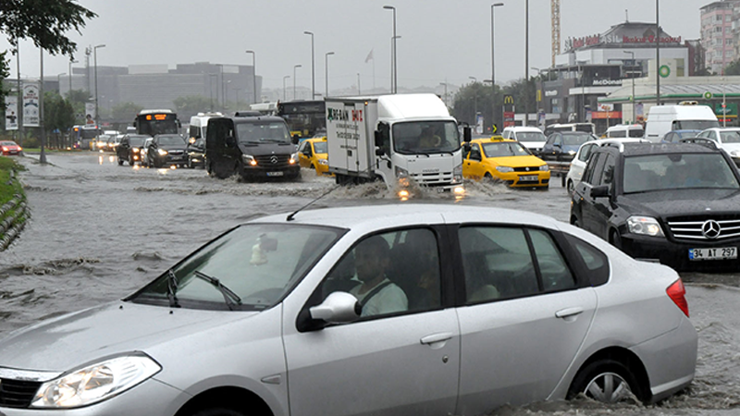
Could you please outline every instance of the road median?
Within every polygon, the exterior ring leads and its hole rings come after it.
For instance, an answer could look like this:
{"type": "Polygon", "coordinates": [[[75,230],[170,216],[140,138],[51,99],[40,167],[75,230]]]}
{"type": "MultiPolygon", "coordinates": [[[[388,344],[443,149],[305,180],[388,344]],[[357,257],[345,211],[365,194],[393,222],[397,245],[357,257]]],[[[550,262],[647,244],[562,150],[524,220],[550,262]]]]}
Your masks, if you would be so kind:
{"type": "Polygon", "coordinates": [[[24,189],[17,176],[17,172],[25,169],[24,167],[11,158],[0,156],[0,252],[5,250],[22,231],[29,216],[24,189]]]}

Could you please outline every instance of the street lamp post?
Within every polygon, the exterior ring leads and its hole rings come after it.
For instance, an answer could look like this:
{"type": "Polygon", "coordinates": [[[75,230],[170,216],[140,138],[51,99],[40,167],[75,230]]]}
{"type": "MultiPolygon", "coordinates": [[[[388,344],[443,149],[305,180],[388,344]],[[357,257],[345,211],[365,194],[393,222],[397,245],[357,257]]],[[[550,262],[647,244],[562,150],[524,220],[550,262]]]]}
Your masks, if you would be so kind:
{"type": "Polygon", "coordinates": [[[325,93],[325,97],[329,97],[329,75],[328,58],[330,55],[334,55],[334,54],[333,50],[332,52],[327,52],[325,55],[325,72],[326,78],[325,83],[326,89],[325,93]]]}
{"type": "Polygon", "coordinates": [[[477,82],[477,78],[472,76],[468,76],[470,77],[468,78],[473,80],[474,102],[474,123],[476,126],[478,121],[477,118],[477,90],[475,85],[477,82]]]}
{"type": "Polygon", "coordinates": [[[391,90],[392,93],[397,93],[397,46],[396,41],[397,37],[396,32],[396,7],[386,5],[382,7],[388,10],[392,10],[393,16],[393,26],[392,49],[392,64],[391,71],[392,69],[391,90]]]}
{"type": "MultiPolygon", "coordinates": [[[[632,113],[632,118],[633,124],[636,120],[636,116],[635,95],[634,70],[630,76],[631,80],[631,85],[632,89],[631,93],[632,113]]],[[[634,52],[630,51],[623,51],[624,53],[632,55],[631,56],[632,64],[633,68],[635,65],[635,57],[634,52]]]]}
{"type": "Polygon", "coordinates": [[[529,72],[529,0],[525,0],[525,72],[524,95],[524,115],[523,126],[528,126],[528,114],[529,72]]]}
{"type": "Polygon", "coordinates": [[[97,74],[97,49],[102,48],[106,46],[104,43],[100,45],[96,45],[93,49],[94,53],[94,69],[95,103],[95,120],[96,128],[99,128],[99,112],[98,97],[97,74]]]}
{"type": "Polygon", "coordinates": [[[69,73],[68,71],[69,79],[69,86],[68,99],[70,95],[72,88],[72,74],[73,76],[72,65],[74,63],[78,63],[78,61],[70,59],[69,64],[69,73]]]}
{"type": "Polygon", "coordinates": [[[45,151],[46,134],[45,129],[44,106],[44,78],[43,57],[43,53],[44,49],[40,47],[40,77],[39,100],[39,121],[41,144],[40,151],[40,155],[39,162],[42,164],[46,164],[47,162],[45,151]]]}
{"type": "Polygon", "coordinates": [[[311,37],[311,51],[312,73],[312,93],[311,99],[312,101],[315,97],[315,64],[314,59],[315,55],[314,50],[314,35],[312,32],[308,31],[304,31],[304,34],[310,35],[311,37]]]}
{"type": "Polygon", "coordinates": [[[491,69],[491,108],[492,112],[491,125],[494,125],[495,115],[494,105],[495,103],[495,48],[494,25],[494,11],[495,7],[499,7],[504,5],[504,3],[495,3],[490,6],[491,8],[491,60],[492,64],[491,69]]]}
{"type": "Polygon", "coordinates": [[[293,84],[293,100],[296,100],[296,69],[302,67],[300,64],[296,64],[298,65],[294,65],[293,84]]]}
{"type": "Polygon", "coordinates": [[[209,73],[209,85],[210,105],[210,110],[212,113],[214,109],[213,106],[213,77],[217,76],[219,74],[213,73],[209,73]]]}
{"type": "Polygon", "coordinates": [[[659,0],[656,0],[655,5],[656,3],[656,66],[657,70],[656,77],[656,104],[661,106],[660,83],[660,77],[661,79],[660,70],[660,35],[659,12],[659,0]]]}
{"type": "Polygon", "coordinates": [[[252,54],[253,62],[253,101],[256,105],[257,101],[256,80],[256,54],[255,52],[251,50],[247,50],[246,53],[251,54],[252,54]]]}
{"type": "Polygon", "coordinates": [[[285,82],[287,78],[290,78],[290,75],[287,75],[283,77],[283,87],[284,97],[284,101],[287,101],[286,94],[286,82],[285,82]]]}

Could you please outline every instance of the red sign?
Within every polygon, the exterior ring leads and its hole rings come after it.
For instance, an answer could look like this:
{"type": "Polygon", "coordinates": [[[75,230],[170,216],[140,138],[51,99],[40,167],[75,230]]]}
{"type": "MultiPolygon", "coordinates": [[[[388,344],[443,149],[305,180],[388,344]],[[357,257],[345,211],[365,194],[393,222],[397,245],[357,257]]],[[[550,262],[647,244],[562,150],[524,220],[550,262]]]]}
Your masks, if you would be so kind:
{"type": "Polygon", "coordinates": [[[621,119],[622,117],[622,112],[620,111],[604,111],[602,112],[592,112],[591,114],[591,118],[594,119],[621,119]]]}

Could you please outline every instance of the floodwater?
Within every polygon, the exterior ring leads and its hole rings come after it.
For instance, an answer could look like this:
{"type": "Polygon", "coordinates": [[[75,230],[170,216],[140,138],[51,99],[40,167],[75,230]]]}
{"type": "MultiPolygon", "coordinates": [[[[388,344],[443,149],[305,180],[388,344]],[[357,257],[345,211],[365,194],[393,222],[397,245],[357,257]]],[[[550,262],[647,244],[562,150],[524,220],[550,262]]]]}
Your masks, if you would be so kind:
{"type": "MultiPolygon", "coordinates": [[[[255,216],[297,210],[328,191],[326,196],[313,203],[312,207],[397,203],[397,198],[380,183],[336,189],[332,178],[319,177],[306,169],[300,182],[243,183],[235,179],[219,180],[210,178],[201,170],[137,169],[118,165],[112,154],[85,152],[68,154],[47,154],[48,165],[37,164],[38,155],[18,159],[29,169],[19,175],[25,185],[32,217],[21,235],[0,257],[0,336],[13,329],[53,316],[124,297],[156,277],[184,256],[226,230],[255,216]]],[[[699,353],[696,377],[689,390],[655,406],[645,407],[635,404],[604,406],[585,399],[571,402],[539,403],[523,407],[509,407],[496,410],[495,415],[740,415],[740,274],[713,274],[683,273],[692,320],[699,334],[699,353]]],[[[569,214],[568,195],[556,179],[548,191],[511,190],[499,185],[467,184],[468,196],[459,202],[446,196],[426,195],[414,202],[453,203],[521,209],[546,214],[566,222],[569,214]]]]}

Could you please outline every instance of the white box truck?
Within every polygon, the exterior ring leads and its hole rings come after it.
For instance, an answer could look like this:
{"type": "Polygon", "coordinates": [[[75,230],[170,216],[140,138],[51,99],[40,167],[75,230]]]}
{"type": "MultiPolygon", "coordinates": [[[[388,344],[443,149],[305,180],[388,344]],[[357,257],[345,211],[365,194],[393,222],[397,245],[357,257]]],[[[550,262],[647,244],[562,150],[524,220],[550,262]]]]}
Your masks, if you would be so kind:
{"type": "Polygon", "coordinates": [[[369,97],[326,97],[326,117],[329,171],[335,174],[337,183],[358,183],[382,179],[389,188],[407,188],[413,184],[441,191],[464,192],[462,185],[462,142],[457,122],[449,113],[446,106],[439,97],[433,94],[395,94],[369,97]]]}
{"type": "Polygon", "coordinates": [[[645,138],[653,142],[661,142],[666,133],[677,130],[686,131],[691,136],[695,136],[704,129],[715,127],[719,127],[719,122],[711,107],[704,105],[700,105],[696,102],[690,101],[688,102],[682,102],[677,105],[666,105],[654,106],[649,109],[645,130],[645,138]]]}

